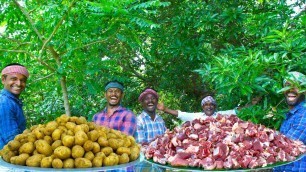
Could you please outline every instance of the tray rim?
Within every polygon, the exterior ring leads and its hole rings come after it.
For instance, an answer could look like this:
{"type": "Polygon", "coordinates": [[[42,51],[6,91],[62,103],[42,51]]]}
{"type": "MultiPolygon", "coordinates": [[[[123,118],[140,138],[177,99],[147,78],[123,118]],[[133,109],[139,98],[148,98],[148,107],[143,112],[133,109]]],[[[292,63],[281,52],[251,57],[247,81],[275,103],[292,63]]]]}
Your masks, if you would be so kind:
{"type": "Polygon", "coordinates": [[[0,157],[0,170],[2,166],[3,167],[10,169],[28,171],[26,172],[35,171],[47,171],[65,172],[71,171],[76,172],[89,172],[100,171],[114,170],[134,166],[140,162],[140,156],[135,160],[131,162],[123,164],[112,166],[97,167],[87,168],[63,168],[59,169],[55,168],[49,168],[33,167],[18,165],[12,164],[7,162],[3,160],[1,156],[0,157]]]}
{"type": "Polygon", "coordinates": [[[297,158],[293,161],[282,162],[278,162],[273,164],[270,164],[265,167],[261,167],[250,169],[251,168],[245,169],[240,169],[242,168],[236,169],[225,169],[207,170],[203,169],[205,168],[195,167],[176,167],[172,166],[169,164],[161,164],[153,161],[153,159],[148,159],[144,158],[144,161],[153,165],[155,165],[159,167],[176,171],[191,171],[195,172],[200,171],[207,171],[222,172],[227,171],[244,172],[262,170],[266,170],[281,166],[286,165],[299,160],[305,157],[306,157],[306,153],[305,153],[295,157],[297,158]]]}

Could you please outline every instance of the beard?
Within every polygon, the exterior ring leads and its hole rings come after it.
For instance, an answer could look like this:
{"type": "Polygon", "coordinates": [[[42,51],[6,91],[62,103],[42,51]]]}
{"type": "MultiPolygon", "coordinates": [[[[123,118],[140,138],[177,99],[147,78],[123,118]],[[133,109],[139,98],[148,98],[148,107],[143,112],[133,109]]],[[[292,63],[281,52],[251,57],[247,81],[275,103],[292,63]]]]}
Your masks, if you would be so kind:
{"type": "Polygon", "coordinates": [[[305,95],[303,94],[297,94],[297,95],[296,99],[292,100],[290,100],[286,95],[286,102],[288,105],[293,107],[297,105],[303,101],[305,100],[305,95]]]}
{"type": "Polygon", "coordinates": [[[120,105],[120,101],[114,102],[110,101],[109,103],[108,101],[109,106],[119,106],[120,105]]]}
{"type": "Polygon", "coordinates": [[[212,116],[214,114],[215,110],[211,109],[209,110],[205,109],[204,112],[207,116],[212,116]]]}

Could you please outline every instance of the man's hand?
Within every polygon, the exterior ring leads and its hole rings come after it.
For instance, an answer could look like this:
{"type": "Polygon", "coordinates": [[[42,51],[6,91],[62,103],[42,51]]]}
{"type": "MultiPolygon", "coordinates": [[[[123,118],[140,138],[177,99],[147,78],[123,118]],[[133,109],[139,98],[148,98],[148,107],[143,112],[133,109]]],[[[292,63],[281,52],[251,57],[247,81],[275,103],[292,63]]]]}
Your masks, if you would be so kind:
{"type": "Polygon", "coordinates": [[[157,105],[157,109],[161,111],[164,111],[165,109],[165,107],[163,103],[158,103],[157,105]]]}

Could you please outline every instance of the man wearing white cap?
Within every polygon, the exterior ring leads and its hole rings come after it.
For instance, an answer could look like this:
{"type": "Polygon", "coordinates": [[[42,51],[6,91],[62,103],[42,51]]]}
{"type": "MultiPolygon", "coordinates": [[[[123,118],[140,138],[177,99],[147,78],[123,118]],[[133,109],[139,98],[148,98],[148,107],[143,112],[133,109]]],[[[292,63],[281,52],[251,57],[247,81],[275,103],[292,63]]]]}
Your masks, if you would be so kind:
{"type": "Polygon", "coordinates": [[[0,93],[0,150],[5,145],[11,140],[13,140],[15,136],[23,132],[26,128],[26,120],[22,108],[22,102],[19,98],[20,94],[25,90],[27,79],[29,76],[29,72],[24,66],[17,63],[13,63],[8,65],[2,70],[1,75],[1,79],[4,86],[0,93]]]}
{"type": "Polygon", "coordinates": [[[157,108],[160,110],[165,112],[166,113],[176,116],[183,121],[191,121],[195,119],[204,119],[208,117],[208,116],[212,117],[216,117],[218,114],[223,115],[236,115],[236,110],[232,110],[220,111],[216,112],[217,104],[213,97],[211,96],[207,96],[203,98],[201,102],[201,105],[203,112],[189,113],[191,112],[184,112],[177,110],[173,110],[166,107],[165,107],[163,103],[158,104],[157,108]]]}

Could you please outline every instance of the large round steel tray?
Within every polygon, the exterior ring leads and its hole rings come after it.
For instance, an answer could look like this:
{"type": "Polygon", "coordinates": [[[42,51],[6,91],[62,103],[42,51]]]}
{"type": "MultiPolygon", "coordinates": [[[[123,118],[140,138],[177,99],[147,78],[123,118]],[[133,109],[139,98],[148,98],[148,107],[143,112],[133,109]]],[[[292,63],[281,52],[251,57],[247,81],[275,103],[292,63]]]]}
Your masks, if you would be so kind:
{"type": "Polygon", "coordinates": [[[298,156],[294,161],[286,162],[278,162],[274,164],[267,165],[266,167],[261,167],[250,169],[224,169],[210,170],[206,170],[202,168],[196,167],[176,167],[172,166],[169,164],[160,164],[156,162],[155,162],[151,159],[145,159],[144,161],[159,167],[163,169],[166,169],[172,171],[180,171],[185,172],[190,171],[194,172],[201,171],[207,171],[222,172],[227,171],[244,172],[250,172],[259,171],[263,171],[267,170],[268,171],[272,169],[273,168],[291,163],[299,160],[306,156],[306,154],[305,154],[298,156]]]}
{"type": "Polygon", "coordinates": [[[104,171],[120,169],[125,169],[128,167],[136,165],[140,160],[140,156],[137,160],[124,164],[113,166],[98,167],[92,168],[72,168],[62,169],[48,168],[32,167],[17,165],[12,164],[5,161],[0,157],[0,171],[7,171],[30,172],[42,172],[46,171],[53,172],[72,172],[70,171],[77,172],[87,172],[104,171]]]}

